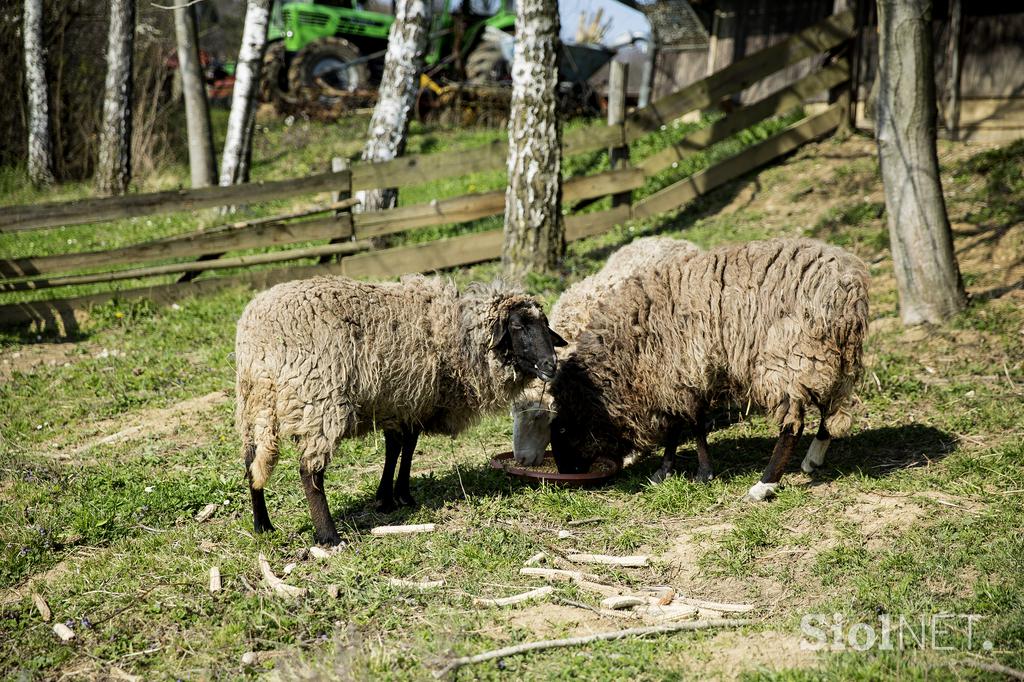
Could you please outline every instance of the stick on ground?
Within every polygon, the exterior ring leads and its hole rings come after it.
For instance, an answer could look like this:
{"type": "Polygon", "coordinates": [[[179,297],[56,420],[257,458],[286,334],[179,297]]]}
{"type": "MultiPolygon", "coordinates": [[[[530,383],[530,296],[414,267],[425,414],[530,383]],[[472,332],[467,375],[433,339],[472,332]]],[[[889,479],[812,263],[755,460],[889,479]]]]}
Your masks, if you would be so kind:
{"type": "Polygon", "coordinates": [[[408,588],[424,591],[440,588],[446,584],[444,579],[429,581],[414,581],[391,577],[388,584],[395,587],[408,588]]]}
{"type": "Polygon", "coordinates": [[[32,593],[32,600],[41,617],[44,622],[48,622],[51,618],[51,611],[44,598],[37,593],[32,593]]]}
{"type": "Polygon", "coordinates": [[[379,526],[371,529],[371,534],[375,536],[380,536],[398,534],[405,534],[431,532],[435,531],[435,524],[430,523],[424,524],[401,525],[393,526],[379,526]]]}
{"type": "Polygon", "coordinates": [[[477,606],[489,606],[498,607],[511,605],[526,601],[543,597],[551,594],[555,589],[550,586],[544,586],[539,588],[515,595],[509,597],[493,599],[487,598],[473,598],[473,604],[477,606]]]}
{"type": "Polygon", "coordinates": [[[220,591],[222,586],[219,567],[213,565],[209,570],[209,592],[214,593],[220,591]]]}
{"type": "Polygon", "coordinates": [[[273,573],[268,561],[261,552],[258,558],[259,564],[264,580],[267,584],[276,593],[294,597],[304,596],[308,590],[287,584],[273,573]]]}
{"type": "Polygon", "coordinates": [[[464,666],[535,651],[576,646],[601,641],[608,641],[626,638],[717,628],[738,627],[753,624],[755,620],[743,619],[724,619],[712,621],[694,621],[647,627],[633,628],[615,631],[596,633],[591,635],[562,639],[531,642],[489,651],[472,656],[467,656],[454,659],[443,668],[435,672],[434,676],[439,678],[464,666]]]}
{"type": "Polygon", "coordinates": [[[581,554],[567,554],[566,557],[570,562],[577,563],[618,566],[625,567],[644,567],[648,565],[648,557],[640,555],[634,556],[615,556],[607,555],[579,553],[581,554]]]}

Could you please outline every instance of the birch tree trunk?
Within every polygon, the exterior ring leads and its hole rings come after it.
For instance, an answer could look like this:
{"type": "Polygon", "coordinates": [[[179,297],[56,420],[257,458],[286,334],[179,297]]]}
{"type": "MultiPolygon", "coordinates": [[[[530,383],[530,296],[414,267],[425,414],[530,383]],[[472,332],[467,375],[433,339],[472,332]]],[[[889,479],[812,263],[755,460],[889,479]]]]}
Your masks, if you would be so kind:
{"type": "Polygon", "coordinates": [[[195,6],[179,4],[173,8],[179,66],[185,105],[191,184],[193,188],[213,185],[216,175],[209,110],[203,74],[200,62],[195,6]]]}
{"type": "MultiPolygon", "coordinates": [[[[405,148],[410,118],[419,88],[419,76],[422,69],[429,36],[430,20],[430,5],[424,0],[397,0],[395,7],[395,20],[390,30],[383,74],[376,105],[369,125],[368,138],[362,154],[363,161],[386,161],[401,155],[405,148]]],[[[361,210],[368,211],[392,208],[397,205],[398,191],[394,188],[359,191],[356,196],[361,202],[361,210]]]]}
{"type": "Polygon", "coordinates": [[[226,186],[242,182],[244,178],[243,160],[247,153],[246,145],[251,146],[252,138],[249,132],[259,85],[262,57],[266,43],[267,27],[269,18],[270,0],[248,0],[244,24],[242,42],[236,66],[233,94],[221,166],[220,185],[226,186]]]}
{"type": "Polygon", "coordinates": [[[879,0],[879,93],[877,105],[877,141],[886,202],[889,232],[902,321],[906,325],[941,322],[965,307],[966,297],[953,247],[952,235],[941,188],[936,147],[936,100],[931,25],[931,0],[879,0]]]}
{"type": "Polygon", "coordinates": [[[46,186],[54,183],[52,149],[50,133],[48,90],[48,83],[45,70],[45,58],[42,31],[43,0],[25,0],[23,33],[24,44],[25,75],[27,87],[28,111],[28,160],[27,167],[30,180],[34,186],[46,186]]]}
{"type": "Polygon", "coordinates": [[[126,191],[131,180],[132,92],[132,74],[135,21],[135,0],[110,0],[110,22],[108,35],[107,66],[103,110],[103,122],[100,132],[98,164],[96,174],[96,185],[99,192],[105,194],[121,194],[126,191]]]}
{"type": "Polygon", "coordinates": [[[556,98],[558,81],[557,62],[560,29],[557,0],[519,0],[516,4],[516,38],[512,72],[513,86],[509,125],[508,180],[506,199],[502,263],[506,277],[521,281],[529,271],[549,271],[556,267],[564,252],[564,225],[561,213],[561,127],[556,98]]]}

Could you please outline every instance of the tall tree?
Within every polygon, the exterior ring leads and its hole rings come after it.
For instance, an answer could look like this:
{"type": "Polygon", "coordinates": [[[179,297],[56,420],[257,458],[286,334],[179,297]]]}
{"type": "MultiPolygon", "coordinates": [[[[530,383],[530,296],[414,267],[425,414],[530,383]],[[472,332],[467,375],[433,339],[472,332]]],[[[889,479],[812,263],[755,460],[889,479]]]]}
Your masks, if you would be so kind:
{"type": "Polygon", "coordinates": [[[248,164],[244,161],[252,142],[252,129],[254,118],[256,96],[258,91],[263,51],[265,47],[271,0],[248,0],[243,30],[242,42],[235,70],[235,81],[221,166],[220,185],[227,186],[245,181],[248,164]]]}
{"type": "Polygon", "coordinates": [[[213,185],[216,173],[209,110],[204,79],[200,62],[195,7],[186,3],[173,6],[178,58],[186,115],[186,124],[192,188],[213,185]]]}
{"type": "Polygon", "coordinates": [[[45,69],[45,56],[42,29],[43,0],[25,0],[23,33],[24,41],[24,55],[28,105],[28,172],[31,182],[37,186],[45,186],[54,183],[52,148],[50,133],[48,86],[45,69]]]}
{"type": "Polygon", "coordinates": [[[96,174],[96,185],[99,192],[106,194],[120,194],[126,191],[131,180],[132,94],[133,87],[132,74],[135,25],[135,0],[110,0],[110,22],[108,34],[107,65],[103,109],[103,121],[100,133],[98,164],[96,174]]]}
{"type": "Polygon", "coordinates": [[[557,104],[559,33],[560,29],[557,0],[519,0],[516,4],[516,38],[512,70],[513,85],[509,126],[508,183],[506,198],[502,262],[506,277],[520,281],[529,271],[548,271],[556,267],[564,252],[564,225],[561,213],[561,124],[557,104]]]}
{"type": "Polygon", "coordinates": [[[941,188],[936,146],[936,122],[937,118],[930,0],[879,0],[879,87],[876,136],[886,201],[888,226],[902,321],[907,325],[941,322],[965,307],[966,297],[953,247],[952,235],[941,188]]]}
{"type": "MultiPolygon", "coordinates": [[[[401,155],[405,148],[410,118],[419,88],[419,77],[429,39],[430,17],[430,4],[424,0],[397,0],[395,7],[395,20],[390,30],[383,74],[376,105],[369,125],[368,138],[362,154],[363,161],[386,161],[401,155]]],[[[379,210],[397,206],[398,191],[394,188],[360,191],[357,195],[363,210],[379,210]]]]}

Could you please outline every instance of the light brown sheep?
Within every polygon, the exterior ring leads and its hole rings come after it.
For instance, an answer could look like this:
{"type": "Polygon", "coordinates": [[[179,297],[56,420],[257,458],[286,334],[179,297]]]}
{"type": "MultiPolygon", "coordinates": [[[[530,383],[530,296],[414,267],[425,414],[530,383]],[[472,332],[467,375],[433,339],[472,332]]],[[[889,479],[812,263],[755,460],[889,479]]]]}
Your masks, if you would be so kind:
{"type": "MultiPolygon", "coordinates": [[[[660,261],[667,258],[682,258],[699,252],[699,247],[689,241],[657,236],[636,239],[613,253],[598,272],[574,284],[564,291],[551,310],[550,324],[570,345],[557,351],[560,358],[568,357],[573,348],[573,341],[589,321],[591,312],[615,286],[630,276],[656,269],[660,261]]],[[[543,382],[532,380],[512,409],[513,423],[513,455],[519,464],[527,466],[539,465],[543,460],[550,438],[550,426],[554,413],[551,397],[543,382]]]]}
{"type": "Polygon", "coordinates": [[[685,429],[692,429],[701,461],[708,461],[703,414],[717,401],[726,396],[764,408],[782,431],[762,480],[748,491],[752,498],[763,499],[773,493],[802,430],[807,408],[816,406],[822,415],[820,429],[804,463],[806,469],[821,464],[831,435],[843,435],[850,427],[849,399],[861,370],[862,343],[868,327],[867,270],[858,258],[839,248],[806,239],[776,239],[714,249],[686,258],[663,262],[658,269],[626,280],[592,314],[589,324],[576,340],[576,351],[564,361],[551,388],[557,413],[552,425],[552,446],[560,471],[586,471],[597,454],[621,458],[631,450],[665,445],[667,466],[685,429]]]}
{"type": "Polygon", "coordinates": [[[414,504],[408,487],[412,455],[420,432],[455,435],[474,423],[481,413],[506,407],[532,376],[550,380],[557,366],[552,342],[563,343],[551,330],[537,300],[505,285],[473,286],[461,295],[450,282],[413,275],[395,283],[367,283],[340,277],[323,277],[281,284],[255,297],[242,314],[236,331],[237,420],[251,493],[256,532],[271,529],[262,491],[278,458],[280,438],[293,438],[300,452],[300,471],[318,542],[336,544],[339,540],[323,491],[324,471],[339,440],[380,429],[385,435],[385,467],[376,496],[382,510],[392,510],[395,502],[414,504]],[[391,488],[400,453],[401,459],[396,486],[391,488]]]}

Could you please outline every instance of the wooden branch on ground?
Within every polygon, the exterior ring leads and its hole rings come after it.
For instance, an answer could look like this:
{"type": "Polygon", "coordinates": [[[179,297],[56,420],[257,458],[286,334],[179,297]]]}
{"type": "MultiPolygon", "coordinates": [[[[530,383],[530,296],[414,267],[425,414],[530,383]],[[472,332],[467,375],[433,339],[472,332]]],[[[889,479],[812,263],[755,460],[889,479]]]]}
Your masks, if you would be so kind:
{"type": "Polygon", "coordinates": [[[48,622],[52,616],[50,608],[44,598],[39,593],[32,593],[32,600],[43,621],[48,622]]]}
{"type": "Polygon", "coordinates": [[[546,555],[544,552],[540,552],[528,558],[524,563],[524,566],[528,567],[538,565],[536,564],[543,563],[546,559],[546,555]]]}
{"type": "Polygon", "coordinates": [[[209,592],[214,593],[220,591],[222,587],[221,578],[219,567],[213,565],[209,570],[209,592]]]}
{"type": "Polygon", "coordinates": [[[983,671],[997,674],[1017,680],[1024,680],[1024,672],[1004,665],[997,662],[978,661],[970,659],[962,659],[957,661],[957,665],[974,668],[983,671]]]}
{"type": "Polygon", "coordinates": [[[268,561],[261,552],[258,557],[259,566],[265,582],[275,593],[285,595],[291,597],[297,597],[304,596],[307,592],[306,588],[301,588],[287,584],[273,573],[268,561]]]}
{"type": "Polygon", "coordinates": [[[435,523],[427,523],[425,524],[397,525],[389,526],[379,526],[371,529],[371,535],[376,536],[382,536],[400,534],[411,534],[429,532],[435,531],[435,523]]]}
{"type": "Polygon", "coordinates": [[[522,602],[540,598],[551,594],[555,589],[549,585],[508,597],[492,599],[493,598],[473,598],[473,604],[477,606],[499,607],[517,604],[522,602]]]}
{"type": "Polygon", "coordinates": [[[434,673],[435,678],[440,678],[464,666],[536,651],[577,646],[600,641],[610,641],[633,637],[639,637],[716,628],[739,627],[754,624],[755,620],[737,619],[723,619],[719,620],[696,621],[647,627],[632,628],[564,639],[536,641],[484,652],[476,655],[456,658],[434,673]]]}
{"type": "Polygon", "coordinates": [[[648,564],[648,557],[643,555],[625,556],[617,556],[597,554],[579,553],[575,554],[566,554],[565,558],[573,563],[582,564],[603,565],[625,567],[646,567],[648,564]]]}
{"type": "Polygon", "coordinates": [[[393,577],[389,577],[389,584],[394,587],[407,588],[425,591],[437,589],[445,585],[445,579],[429,581],[412,581],[393,577]]]}
{"type": "Polygon", "coordinates": [[[69,641],[75,637],[75,633],[67,626],[63,623],[55,623],[53,626],[53,631],[61,640],[65,642],[69,641]]]}

